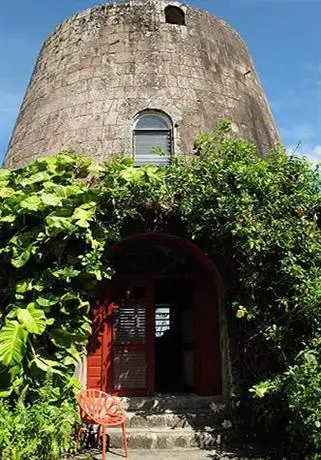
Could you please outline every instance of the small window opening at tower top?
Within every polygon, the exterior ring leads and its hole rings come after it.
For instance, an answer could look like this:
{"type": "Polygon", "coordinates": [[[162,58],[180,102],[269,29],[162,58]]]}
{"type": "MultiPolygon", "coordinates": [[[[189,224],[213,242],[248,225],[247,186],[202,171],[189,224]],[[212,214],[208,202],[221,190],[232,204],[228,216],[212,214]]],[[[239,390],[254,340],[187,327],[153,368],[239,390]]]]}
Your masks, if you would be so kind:
{"type": "Polygon", "coordinates": [[[165,9],[165,13],[166,23],[180,25],[186,25],[185,19],[185,15],[184,11],[180,8],[172,5],[168,5],[165,9]]]}

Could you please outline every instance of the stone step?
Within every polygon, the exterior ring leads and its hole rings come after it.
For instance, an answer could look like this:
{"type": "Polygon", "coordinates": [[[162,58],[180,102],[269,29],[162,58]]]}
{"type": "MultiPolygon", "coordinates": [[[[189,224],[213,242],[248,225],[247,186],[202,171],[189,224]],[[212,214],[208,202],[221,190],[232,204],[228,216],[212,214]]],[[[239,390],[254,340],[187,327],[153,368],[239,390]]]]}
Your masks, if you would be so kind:
{"type": "MultiPolygon", "coordinates": [[[[165,449],[148,451],[150,450],[135,450],[129,451],[129,460],[187,460],[209,460],[208,452],[194,448],[192,449],[166,450],[165,449]]],[[[124,457],[123,451],[119,449],[115,450],[107,453],[107,458],[108,460],[112,459],[119,460],[124,457]]],[[[93,456],[94,460],[102,460],[102,455],[99,451],[98,453],[93,452],[93,456]]],[[[88,456],[83,455],[76,458],[76,460],[87,460],[88,456]]]]}
{"type": "MultiPolygon", "coordinates": [[[[128,446],[131,449],[175,449],[180,448],[185,449],[197,447],[208,449],[221,444],[225,436],[225,430],[218,431],[213,429],[195,430],[188,428],[178,428],[174,429],[166,428],[130,428],[126,429],[128,446]]],[[[117,449],[122,447],[122,436],[121,429],[117,427],[113,427],[108,429],[109,440],[111,449],[117,449]]]]}
{"type": "MultiPolygon", "coordinates": [[[[257,452],[256,449],[244,445],[239,448],[219,450],[206,451],[195,448],[191,449],[165,450],[166,449],[149,451],[147,450],[137,450],[129,451],[129,460],[211,460],[270,460],[270,457],[267,452],[257,452]]],[[[120,460],[123,456],[123,450],[116,450],[107,453],[107,460],[120,460]]],[[[94,451],[96,452],[89,452],[95,460],[102,460],[102,453],[94,451]]],[[[75,460],[88,460],[88,455],[78,456],[75,460]]]]}
{"type": "Polygon", "coordinates": [[[230,418],[227,413],[222,411],[216,412],[209,410],[202,410],[204,411],[177,413],[167,411],[163,413],[127,412],[127,421],[126,426],[133,428],[188,428],[188,427],[196,429],[202,427],[221,427],[224,422],[230,418]]]}
{"type": "MultiPolygon", "coordinates": [[[[135,450],[129,451],[129,460],[212,460],[267,460],[271,458],[267,452],[257,452],[256,449],[244,445],[239,448],[219,450],[206,451],[196,448],[190,449],[154,450],[150,451],[146,450],[135,450]]],[[[91,454],[95,460],[102,460],[102,455],[100,451],[92,451],[81,455],[77,456],[75,460],[87,460],[92,457],[87,456],[91,454]]],[[[107,453],[107,460],[120,460],[123,456],[123,450],[116,450],[107,453]]]]}
{"type": "Polygon", "coordinates": [[[226,408],[222,398],[218,396],[200,396],[192,394],[180,395],[162,395],[164,394],[147,397],[123,397],[119,398],[125,410],[133,412],[142,411],[155,413],[163,413],[166,411],[170,411],[178,413],[181,412],[194,412],[198,410],[211,410],[214,412],[224,411],[226,408]]]}

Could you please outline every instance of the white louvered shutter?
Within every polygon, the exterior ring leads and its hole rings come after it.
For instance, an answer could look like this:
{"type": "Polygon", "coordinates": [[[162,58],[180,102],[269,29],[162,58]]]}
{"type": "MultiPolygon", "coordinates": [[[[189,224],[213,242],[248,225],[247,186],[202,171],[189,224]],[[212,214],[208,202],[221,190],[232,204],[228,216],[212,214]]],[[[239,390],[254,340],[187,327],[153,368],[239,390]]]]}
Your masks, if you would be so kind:
{"type": "Polygon", "coordinates": [[[134,131],[134,156],[137,165],[149,164],[156,165],[161,165],[169,163],[172,146],[172,129],[169,121],[160,115],[151,115],[145,114],[140,118],[139,118],[134,131]],[[161,149],[163,154],[153,151],[155,149],[161,149]]]}

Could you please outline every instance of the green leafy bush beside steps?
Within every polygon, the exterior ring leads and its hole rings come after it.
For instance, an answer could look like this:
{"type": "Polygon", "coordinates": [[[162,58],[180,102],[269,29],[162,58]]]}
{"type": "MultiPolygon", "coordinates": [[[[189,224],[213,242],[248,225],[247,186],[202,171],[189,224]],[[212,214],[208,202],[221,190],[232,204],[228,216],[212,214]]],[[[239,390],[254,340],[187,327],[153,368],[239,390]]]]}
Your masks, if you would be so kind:
{"type": "Polygon", "coordinates": [[[69,453],[71,454],[75,452],[74,430],[79,421],[78,411],[74,402],[61,398],[60,390],[47,383],[38,393],[32,402],[25,402],[26,395],[22,395],[16,402],[10,401],[6,399],[0,399],[0,460],[60,460],[64,454],[69,453]]]}
{"type": "Polygon", "coordinates": [[[65,152],[51,158],[43,158],[18,170],[0,170],[0,382],[2,395],[13,398],[27,388],[41,388],[47,371],[52,371],[54,386],[65,388],[74,386],[74,370],[81,357],[91,331],[90,308],[105,281],[113,275],[112,246],[134,232],[174,232],[195,242],[216,264],[221,274],[225,290],[224,306],[229,322],[236,404],[244,409],[248,432],[258,435],[274,430],[270,438],[282,444],[290,451],[290,458],[320,458],[320,408],[321,272],[321,189],[320,170],[302,158],[286,154],[282,149],[272,150],[266,158],[259,157],[254,146],[229,134],[227,123],[213,134],[201,134],[196,141],[196,156],[173,158],[172,164],[159,168],[152,166],[135,167],[129,158],[114,158],[102,167],[94,167],[90,159],[65,152]]]}
{"type": "Polygon", "coordinates": [[[86,344],[91,328],[89,316],[89,296],[92,282],[103,276],[94,260],[101,252],[102,245],[94,236],[99,226],[93,220],[96,204],[90,197],[93,193],[83,179],[90,173],[91,160],[79,159],[69,154],[62,154],[57,157],[41,160],[25,168],[15,171],[0,169],[0,369],[1,395],[7,396],[14,392],[19,394],[25,386],[41,382],[47,371],[51,371],[58,386],[73,385],[73,373],[86,344]]]}

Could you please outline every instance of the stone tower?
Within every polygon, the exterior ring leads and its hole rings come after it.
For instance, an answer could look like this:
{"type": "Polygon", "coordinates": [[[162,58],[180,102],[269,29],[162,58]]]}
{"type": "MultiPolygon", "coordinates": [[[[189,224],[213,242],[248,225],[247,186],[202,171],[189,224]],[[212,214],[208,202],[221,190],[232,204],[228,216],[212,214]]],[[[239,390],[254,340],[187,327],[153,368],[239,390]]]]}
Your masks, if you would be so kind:
{"type": "Polygon", "coordinates": [[[269,107],[249,53],[241,38],[228,24],[212,15],[177,2],[161,0],[130,0],[92,8],[75,15],[56,28],[43,45],[22,104],[5,159],[5,167],[19,167],[40,156],[56,154],[61,149],[74,148],[78,153],[88,155],[101,162],[113,154],[121,152],[132,154],[148,153],[145,145],[151,135],[155,137],[157,146],[180,153],[192,154],[194,137],[201,131],[211,130],[216,122],[228,117],[233,120],[232,129],[240,135],[255,142],[262,154],[279,139],[269,107]]]}

